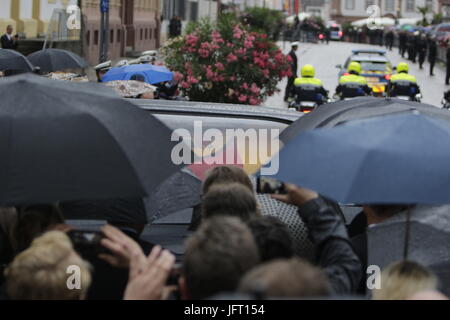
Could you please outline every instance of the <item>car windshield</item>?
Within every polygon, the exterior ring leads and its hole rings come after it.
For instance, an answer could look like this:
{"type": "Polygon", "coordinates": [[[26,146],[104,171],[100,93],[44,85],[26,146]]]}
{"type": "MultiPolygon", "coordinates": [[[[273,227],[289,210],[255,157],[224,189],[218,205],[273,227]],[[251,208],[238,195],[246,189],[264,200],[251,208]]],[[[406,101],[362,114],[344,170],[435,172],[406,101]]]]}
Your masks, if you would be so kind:
{"type": "Polygon", "coordinates": [[[359,62],[363,71],[380,71],[384,72],[387,71],[388,67],[387,63],[385,62],[364,61],[363,61],[359,62]]]}

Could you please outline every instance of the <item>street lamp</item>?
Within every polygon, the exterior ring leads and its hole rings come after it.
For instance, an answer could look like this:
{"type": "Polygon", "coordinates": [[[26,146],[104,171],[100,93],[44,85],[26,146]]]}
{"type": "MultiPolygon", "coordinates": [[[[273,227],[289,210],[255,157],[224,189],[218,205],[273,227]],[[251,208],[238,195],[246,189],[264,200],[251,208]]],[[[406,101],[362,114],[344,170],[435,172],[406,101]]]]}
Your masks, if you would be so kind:
{"type": "Polygon", "coordinates": [[[104,62],[108,60],[108,53],[109,31],[109,0],[101,0],[100,4],[101,18],[101,29],[100,27],[101,32],[99,60],[100,63],[104,62]]]}

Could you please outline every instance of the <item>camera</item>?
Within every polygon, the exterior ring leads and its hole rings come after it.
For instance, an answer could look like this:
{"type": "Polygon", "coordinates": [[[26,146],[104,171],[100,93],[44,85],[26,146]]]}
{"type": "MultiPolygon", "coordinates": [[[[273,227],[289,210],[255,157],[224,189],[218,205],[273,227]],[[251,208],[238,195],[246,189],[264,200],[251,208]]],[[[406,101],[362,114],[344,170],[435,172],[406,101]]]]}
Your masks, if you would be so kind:
{"type": "Polygon", "coordinates": [[[72,230],[67,233],[72,242],[74,249],[78,252],[83,255],[90,256],[96,256],[102,253],[108,253],[107,249],[101,245],[101,239],[105,236],[99,231],[76,230],[72,230]]]}
{"type": "Polygon", "coordinates": [[[284,183],[271,178],[263,177],[258,177],[257,179],[256,190],[257,188],[257,193],[266,194],[286,194],[287,192],[284,183]]]}

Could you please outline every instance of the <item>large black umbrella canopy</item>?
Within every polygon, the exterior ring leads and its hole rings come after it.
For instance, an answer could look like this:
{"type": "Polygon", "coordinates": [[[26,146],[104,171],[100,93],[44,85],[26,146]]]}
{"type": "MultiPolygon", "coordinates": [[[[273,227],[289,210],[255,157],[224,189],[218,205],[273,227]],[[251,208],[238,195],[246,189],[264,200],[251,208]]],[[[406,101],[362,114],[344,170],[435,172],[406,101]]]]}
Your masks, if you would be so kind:
{"type": "Polygon", "coordinates": [[[23,71],[28,72],[32,72],[34,67],[26,57],[20,53],[14,50],[6,49],[0,49],[0,71],[9,70],[23,71]]]}
{"type": "Polygon", "coordinates": [[[93,200],[85,200],[71,201],[60,203],[60,208],[63,214],[66,219],[87,220],[104,220],[112,222],[116,222],[130,224],[147,224],[148,221],[144,203],[142,198],[117,198],[115,199],[93,200]]]}
{"type": "Polygon", "coordinates": [[[363,97],[351,100],[343,101],[322,105],[310,113],[300,118],[281,133],[280,138],[284,143],[288,142],[302,132],[322,127],[333,127],[347,121],[393,114],[408,113],[418,111],[422,114],[432,117],[450,121],[450,111],[441,109],[431,105],[392,98],[387,98],[383,99],[371,97],[363,97]]]}
{"type": "Polygon", "coordinates": [[[171,131],[153,116],[115,94],[113,90],[99,84],[73,83],[52,80],[32,75],[20,75],[0,80],[0,148],[2,156],[0,160],[0,204],[42,203],[47,202],[92,199],[108,199],[132,197],[142,197],[178,169],[171,160],[171,150],[175,142],[171,142],[171,131]]]}
{"type": "Polygon", "coordinates": [[[377,265],[382,269],[393,263],[406,259],[418,262],[425,266],[429,267],[439,278],[443,292],[448,295],[450,294],[450,248],[448,245],[450,241],[450,205],[443,205],[441,206],[417,206],[408,212],[402,212],[383,222],[368,228],[368,265],[377,265]]]}
{"type": "Polygon", "coordinates": [[[49,49],[44,49],[33,53],[28,56],[29,61],[36,66],[40,68],[41,72],[52,72],[64,70],[69,69],[84,68],[88,66],[87,62],[82,58],[76,54],[70,51],[61,49],[55,49],[51,48],[49,49]]]}

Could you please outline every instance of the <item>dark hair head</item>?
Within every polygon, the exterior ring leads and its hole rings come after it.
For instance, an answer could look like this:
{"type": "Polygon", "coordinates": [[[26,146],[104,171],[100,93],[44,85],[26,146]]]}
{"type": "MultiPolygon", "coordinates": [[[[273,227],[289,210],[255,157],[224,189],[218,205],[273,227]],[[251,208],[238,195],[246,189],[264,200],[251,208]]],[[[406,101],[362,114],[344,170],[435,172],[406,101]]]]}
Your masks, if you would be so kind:
{"type": "Polygon", "coordinates": [[[206,220],[195,233],[187,240],[183,269],[183,273],[188,293],[190,299],[203,299],[221,292],[234,291],[237,287],[241,278],[245,273],[258,264],[259,260],[258,250],[250,230],[243,222],[236,218],[230,217],[216,217],[206,220]]]}
{"type": "Polygon", "coordinates": [[[64,219],[59,208],[59,206],[51,204],[38,204],[34,205],[21,206],[17,208],[18,214],[18,219],[14,234],[17,239],[18,249],[20,251],[24,250],[29,247],[33,239],[45,232],[52,226],[60,224],[64,222],[64,219]]]}
{"type": "Polygon", "coordinates": [[[329,294],[329,284],[327,279],[320,269],[303,260],[296,258],[291,259],[277,260],[256,267],[244,276],[239,286],[239,291],[246,294],[257,295],[265,297],[288,298],[296,298],[319,297],[325,296],[329,294]]]}
{"type": "Polygon", "coordinates": [[[247,222],[247,224],[251,230],[257,244],[262,262],[266,262],[272,260],[284,258],[290,258],[294,255],[293,248],[293,242],[286,224],[281,221],[277,218],[272,216],[264,216],[253,218],[247,222]]]}
{"type": "Polygon", "coordinates": [[[206,178],[203,183],[202,190],[203,194],[206,194],[211,187],[215,184],[224,183],[230,183],[235,182],[240,183],[246,187],[253,192],[253,186],[249,177],[245,171],[241,168],[234,166],[218,166],[220,167],[215,167],[207,172],[206,178]]]}
{"type": "Polygon", "coordinates": [[[202,203],[202,217],[206,219],[217,215],[240,217],[243,221],[247,221],[251,218],[258,215],[259,213],[255,196],[247,187],[239,183],[233,183],[229,184],[218,184],[211,187],[207,193],[203,196],[202,203]]]}

